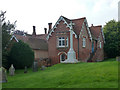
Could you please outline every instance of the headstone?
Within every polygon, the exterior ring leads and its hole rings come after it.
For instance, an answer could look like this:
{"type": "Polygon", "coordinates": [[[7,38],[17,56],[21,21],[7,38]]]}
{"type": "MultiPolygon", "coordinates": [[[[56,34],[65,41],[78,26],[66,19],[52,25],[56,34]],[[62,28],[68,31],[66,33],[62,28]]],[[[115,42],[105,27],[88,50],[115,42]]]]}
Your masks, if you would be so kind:
{"type": "Polygon", "coordinates": [[[41,66],[41,70],[45,70],[46,67],[43,65],[41,66]]]}
{"type": "Polygon", "coordinates": [[[12,76],[15,74],[15,68],[13,67],[13,63],[9,69],[9,75],[12,76]]]}
{"type": "Polygon", "coordinates": [[[6,70],[3,66],[2,69],[2,83],[8,82],[7,81],[7,79],[6,70]]]}
{"type": "Polygon", "coordinates": [[[116,61],[120,61],[120,56],[117,56],[116,59],[116,61]]]}
{"type": "Polygon", "coordinates": [[[33,65],[33,72],[37,72],[38,70],[38,62],[34,62],[33,65]]]}
{"type": "Polygon", "coordinates": [[[27,66],[25,66],[24,74],[25,73],[27,73],[27,66]]]}

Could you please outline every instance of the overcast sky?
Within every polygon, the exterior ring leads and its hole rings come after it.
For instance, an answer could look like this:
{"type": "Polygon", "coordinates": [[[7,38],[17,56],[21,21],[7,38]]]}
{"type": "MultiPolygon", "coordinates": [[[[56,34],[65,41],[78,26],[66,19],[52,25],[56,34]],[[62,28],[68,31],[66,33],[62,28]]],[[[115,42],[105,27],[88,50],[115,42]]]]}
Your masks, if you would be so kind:
{"type": "Polygon", "coordinates": [[[6,21],[9,20],[11,21],[9,22],[15,22],[13,21],[17,20],[16,26],[17,25],[16,29],[21,30],[23,30],[28,33],[31,34],[33,29],[32,26],[35,25],[37,34],[42,34],[44,33],[44,29],[45,27],[48,28],[48,23],[51,22],[53,23],[52,26],[54,25],[61,15],[62,15],[70,19],[75,19],[79,18],[86,17],[88,22],[89,26],[91,26],[91,24],[96,25],[105,25],[105,22],[107,22],[113,19],[118,20],[118,1],[120,1],[120,0],[1,0],[0,3],[1,3],[0,8],[0,10],[5,11],[7,11],[6,16],[6,21]]]}

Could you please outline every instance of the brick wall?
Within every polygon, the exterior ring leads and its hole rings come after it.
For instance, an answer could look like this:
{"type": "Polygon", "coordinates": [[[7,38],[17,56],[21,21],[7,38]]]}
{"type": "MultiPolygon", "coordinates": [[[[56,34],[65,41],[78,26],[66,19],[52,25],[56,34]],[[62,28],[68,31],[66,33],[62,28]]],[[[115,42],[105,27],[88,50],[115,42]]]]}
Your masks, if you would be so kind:
{"type": "MultiPolygon", "coordinates": [[[[70,35],[69,28],[65,26],[67,25],[62,21],[57,25],[57,27],[50,37],[48,41],[48,56],[51,60],[52,58],[52,64],[55,64],[60,63],[60,56],[62,53],[66,53],[67,54],[68,51],[70,47],[70,35]],[[64,48],[58,48],[57,46],[58,40],[57,38],[59,37],[68,37],[68,47],[64,48]]],[[[79,40],[79,57],[80,61],[87,62],[87,61],[90,57],[90,53],[92,52],[92,40],[91,42],[90,37],[86,28],[86,24],[81,32],[81,34],[79,40]],[[86,42],[86,46],[84,48],[83,45],[83,37],[85,37],[86,42]]],[[[102,48],[98,49],[99,47],[98,48],[99,44],[99,41],[97,44],[96,41],[94,41],[94,51],[97,47],[97,50],[94,57],[93,56],[93,61],[97,60],[95,59],[99,60],[103,60],[104,56],[103,46],[105,44],[102,42],[102,48]]],[[[76,58],[78,61],[78,39],[74,37],[76,36],[73,33],[73,48],[76,53],[76,58]]],[[[103,41],[102,34],[100,37],[100,41],[102,41],[103,41]]],[[[67,55],[66,54],[66,59],[67,59],[67,55]]]]}
{"type": "Polygon", "coordinates": [[[104,60],[104,48],[103,50],[104,46],[104,42],[101,32],[100,35],[99,39],[97,43],[97,49],[95,54],[92,59],[92,61],[100,61],[104,60]],[[100,41],[101,43],[101,49],[100,46],[100,41]]]}
{"type": "Polygon", "coordinates": [[[92,42],[90,40],[87,29],[86,30],[86,26],[84,26],[84,28],[81,32],[81,34],[79,40],[79,50],[80,54],[79,52],[80,60],[81,61],[85,61],[86,62],[90,56],[92,46],[92,42]],[[87,46],[83,47],[83,37],[87,38],[86,39],[86,45],[87,46]]]}
{"type": "Polygon", "coordinates": [[[55,64],[60,63],[60,55],[65,52],[66,54],[68,52],[70,44],[69,33],[70,35],[69,30],[69,28],[66,28],[66,24],[62,24],[65,22],[61,21],[59,25],[57,25],[57,28],[56,28],[54,33],[51,34],[53,35],[49,38],[48,43],[48,56],[51,60],[52,58],[52,64],[55,64]],[[59,37],[68,37],[68,47],[64,48],[58,48],[57,45],[58,41],[57,38],[59,37]],[[59,33],[61,32],[66,32],[64,33],[59,33]]]}
{"type": "Polygon", "coordinates": [[[42,58],[48,58],[48,51],[46,50],[33,50],[34,52],[35,60],[42,58]]]}

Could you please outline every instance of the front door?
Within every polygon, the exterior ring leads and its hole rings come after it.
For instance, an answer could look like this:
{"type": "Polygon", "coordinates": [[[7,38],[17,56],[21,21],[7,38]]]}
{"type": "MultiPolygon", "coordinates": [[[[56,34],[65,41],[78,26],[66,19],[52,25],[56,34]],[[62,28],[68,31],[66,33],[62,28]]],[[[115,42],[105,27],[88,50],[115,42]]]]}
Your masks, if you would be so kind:
{"type": "Polygon", "coordinates": [[[94,51],[94,42],[92,42],[92,54],[94,51]]]}
{"type": "Polygon", "coordinates": [[[60,59],[61,61],[65,61],[66,57],[65,59],[65,54],[63,54],[65,53],[61,54],[60,59]]]}

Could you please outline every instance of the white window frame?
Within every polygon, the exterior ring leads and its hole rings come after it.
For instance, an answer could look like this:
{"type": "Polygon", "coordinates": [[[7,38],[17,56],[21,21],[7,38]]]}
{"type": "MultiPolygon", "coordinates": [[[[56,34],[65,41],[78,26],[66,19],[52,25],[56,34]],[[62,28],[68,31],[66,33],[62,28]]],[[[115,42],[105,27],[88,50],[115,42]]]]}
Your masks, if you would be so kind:
{"type": "Polygon", "coordinates": [[[68,47],[68,37],[66,38],[65,37],[58,37],[58,47],[68,47]],[[59,42],[61,42],[61,45],[59,45],[59,42]],[[63,42],[64,42],[64,45],[63,45],[63,42]],[[65,41],[67,41],[65,42],[65,41]],[[67,43],[66,43],[67,42],[67,43]]]}
{"type": "Polygon", "coordinates": [[[85,47],[86,47],[86,38],[83,38],[82,46],[85,47]]]}

